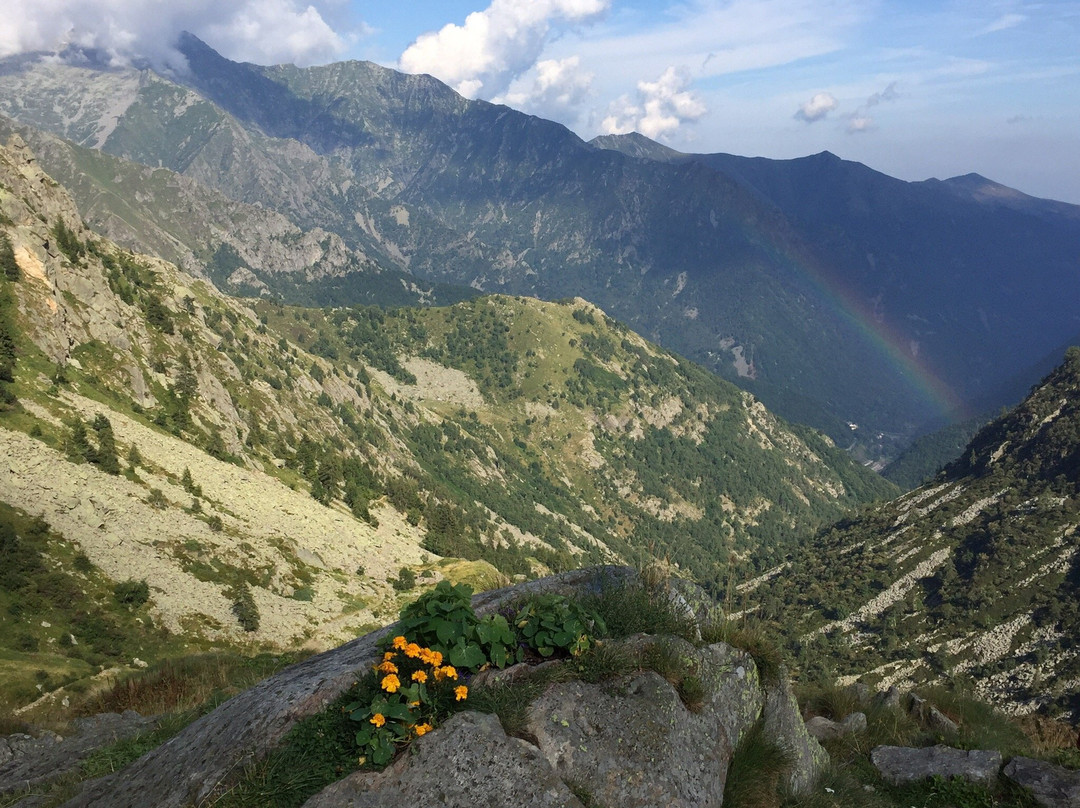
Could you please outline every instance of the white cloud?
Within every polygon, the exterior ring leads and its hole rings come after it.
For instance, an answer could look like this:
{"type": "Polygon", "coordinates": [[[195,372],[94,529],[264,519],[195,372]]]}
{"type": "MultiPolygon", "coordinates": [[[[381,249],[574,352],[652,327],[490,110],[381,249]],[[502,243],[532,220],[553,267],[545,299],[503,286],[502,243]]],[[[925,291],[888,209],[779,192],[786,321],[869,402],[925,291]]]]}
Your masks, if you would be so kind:
{"type": "Polygon", "coordinates": [[[977,31],[974,35],[978,36],[1009,29],[1018,26],[1028,19],[1026,15],[1014,13],[1007,13],[977,31]]]}
{"type": "Polygon", "coordinates": [[[830,111],[834,110],[839,105],[836,99],[831,93],[825,92],[815,93],[810,100],[802,104],[794,117],[810,124],[826,117],[830,111]]]}
{"type": "Polygon", "coordinates": [[[609,9],[611,0],[493,0],[486,10],[470,13],[462,25],[448,24],[438,31],[423,34],[403,52],[398,66],[408,73],[431,73],[468,97],[480,95],[491,98],[507,91],[514,79],[521,76],[536,64],[552,34],[561,26],[588,22],[597,19],[609,9]]]}
{"type": "Polygon", "coordinates": [[[901,97],[897,87],[897,82],[891,82],[883,90],[872,93],[860,107],[848,117],[847,133],[852,134],[863,133],[875,130],[877,128],[873,120],[868,113],[869,109],[883,103],[892,102],[901,97]]]}
{"type": "Polygon", "coordinates": [[[695,93],[687,89],[690,82],[687,74],[670,65],[657,80],[652,82],[642,81],[637,84],[637,98],[632,100],[627,96],[622,97],[612,104],[601,124],[604,134],[622,134],[635,131],[654,139],[672,135],[683,123],[698,120],[708,111],[695,93]]]}
{"type": "Polygon", "coordinates": [[[852,134],[871,131],[875,128],[873,119],[866,115],[859,113],[855,113],[849,118],[848,122],[847,131],[852,134]]]}
{"type": "Polygon", "coordinates": [[[100,50],[116,65],[146,59],[160,66],[183,67],[183,58],[172,48],[181,30],[194,33],[229,58],[263,63],[290,62],[308,64],[333,59],[345,50],[349,36],[338,35],[323,15],[335,5],[334,0],[323,0],[317,4],[303,5],[295,0],[188,0],[178,3],[163,3],[158,0],[14,0],[0,29],[0,56],[35,50],[54,50],[69,45],[100,50]]]}
{"type": "Polygon", "coordinates": [[[588,98],[594,74],[581,69],[578,55],[559,60],[543,60],[538,62],[529,74],[514,82],[504,95],[491,98],[496,103],[503,103],[545,117],[557,119],[564,118],[588,98]]]}

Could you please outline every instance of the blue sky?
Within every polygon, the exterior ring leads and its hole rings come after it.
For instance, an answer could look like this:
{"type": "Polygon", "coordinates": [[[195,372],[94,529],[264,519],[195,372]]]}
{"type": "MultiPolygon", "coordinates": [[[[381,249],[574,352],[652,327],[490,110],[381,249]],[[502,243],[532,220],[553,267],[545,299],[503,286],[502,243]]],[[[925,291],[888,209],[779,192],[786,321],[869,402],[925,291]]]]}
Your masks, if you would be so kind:
{"type": "Polygon", "coordinates": [[[287,61],[308,64],[358,57],[407,71],[432,73],[468,96],[499,102],[562,122],[586,139],[601,133],[637,130],[680,150],[791,158],[827,150],[906,180],[976,172],[1031,194],[1080,203],[1080,0],[1021,2],[1011,0],[558,0],[400,0],[396,3],[340,0],[190,0],[179,10],[155,0],[15,0],[16,12],[0,25],[0,54],[46,46],[51,35],[114,48],[119,61],[136,54],[162,56],[174,30],[190,29],[230,58],[264,63],[287,61]]]}

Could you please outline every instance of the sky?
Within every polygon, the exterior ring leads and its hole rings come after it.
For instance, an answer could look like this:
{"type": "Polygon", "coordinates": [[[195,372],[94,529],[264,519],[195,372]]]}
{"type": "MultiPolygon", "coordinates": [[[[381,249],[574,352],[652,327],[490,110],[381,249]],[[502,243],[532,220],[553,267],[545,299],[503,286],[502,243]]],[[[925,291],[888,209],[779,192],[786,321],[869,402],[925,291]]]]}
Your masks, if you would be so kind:
{"type": "Polygon", "coordinates": [[[244,0],[12,0],[0,24],[0,55],[57,47],[62,42],[101,47],[119,64],[141,58],[182,70],[182,59],[171,46],[180,30],[191,30],[228,58],[259,63],[319,64],[344,59],[366,59],[407,72],[432,74],[466,96],[500,103],[563,123],[583,138],[635,130],[681,151],[729,153],[787,159],[827,150],[907,181],[977,173],[1030,194],[1080,204],[1080,0],[677,0],[244,0]]]}

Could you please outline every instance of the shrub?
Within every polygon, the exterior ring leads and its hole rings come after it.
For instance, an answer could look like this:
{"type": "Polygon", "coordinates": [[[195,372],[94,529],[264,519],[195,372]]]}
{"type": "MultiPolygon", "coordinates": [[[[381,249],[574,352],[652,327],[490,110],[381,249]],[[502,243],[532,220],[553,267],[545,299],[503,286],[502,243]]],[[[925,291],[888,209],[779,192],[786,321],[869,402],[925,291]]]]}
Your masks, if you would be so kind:
{"type": "Polygon", "coordinates": [[[396,591],[407,591],[413,589],[416,584],[416,574],[410,569],[403,566],[400,570],[397,578],[391,580],[391,584],[396,591]]]}
{"type": "Polygon", "coordinates": [[[146,603],[149,599],[150,592],[148,583],[144,580],[130,579],[126,581],[116,583],[113,588],[113,596],[118,604],[138,607],[146,603]]]}

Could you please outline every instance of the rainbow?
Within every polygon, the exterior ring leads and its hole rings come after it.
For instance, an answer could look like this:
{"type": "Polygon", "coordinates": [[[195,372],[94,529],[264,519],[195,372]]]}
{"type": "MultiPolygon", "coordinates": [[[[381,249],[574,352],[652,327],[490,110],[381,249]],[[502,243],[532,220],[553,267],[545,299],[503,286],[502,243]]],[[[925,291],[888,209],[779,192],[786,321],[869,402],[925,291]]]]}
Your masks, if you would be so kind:
{"type": "Polygon", "coordinates": [[[789,248],[780,255],[785,263],[814,290],[820,301],[827,305],[838,318],[847,324],[877,353],[883,356],[906,382],[919,398],[923,399],[934,413],[949,421],[962,420],[973,416],[967,405],[933,368],[929,361],[921,358],[911,349],[908,338],[876,313],[855,290],[827,271],[817,262],[804,255],[797,255],[789,248]]]}

